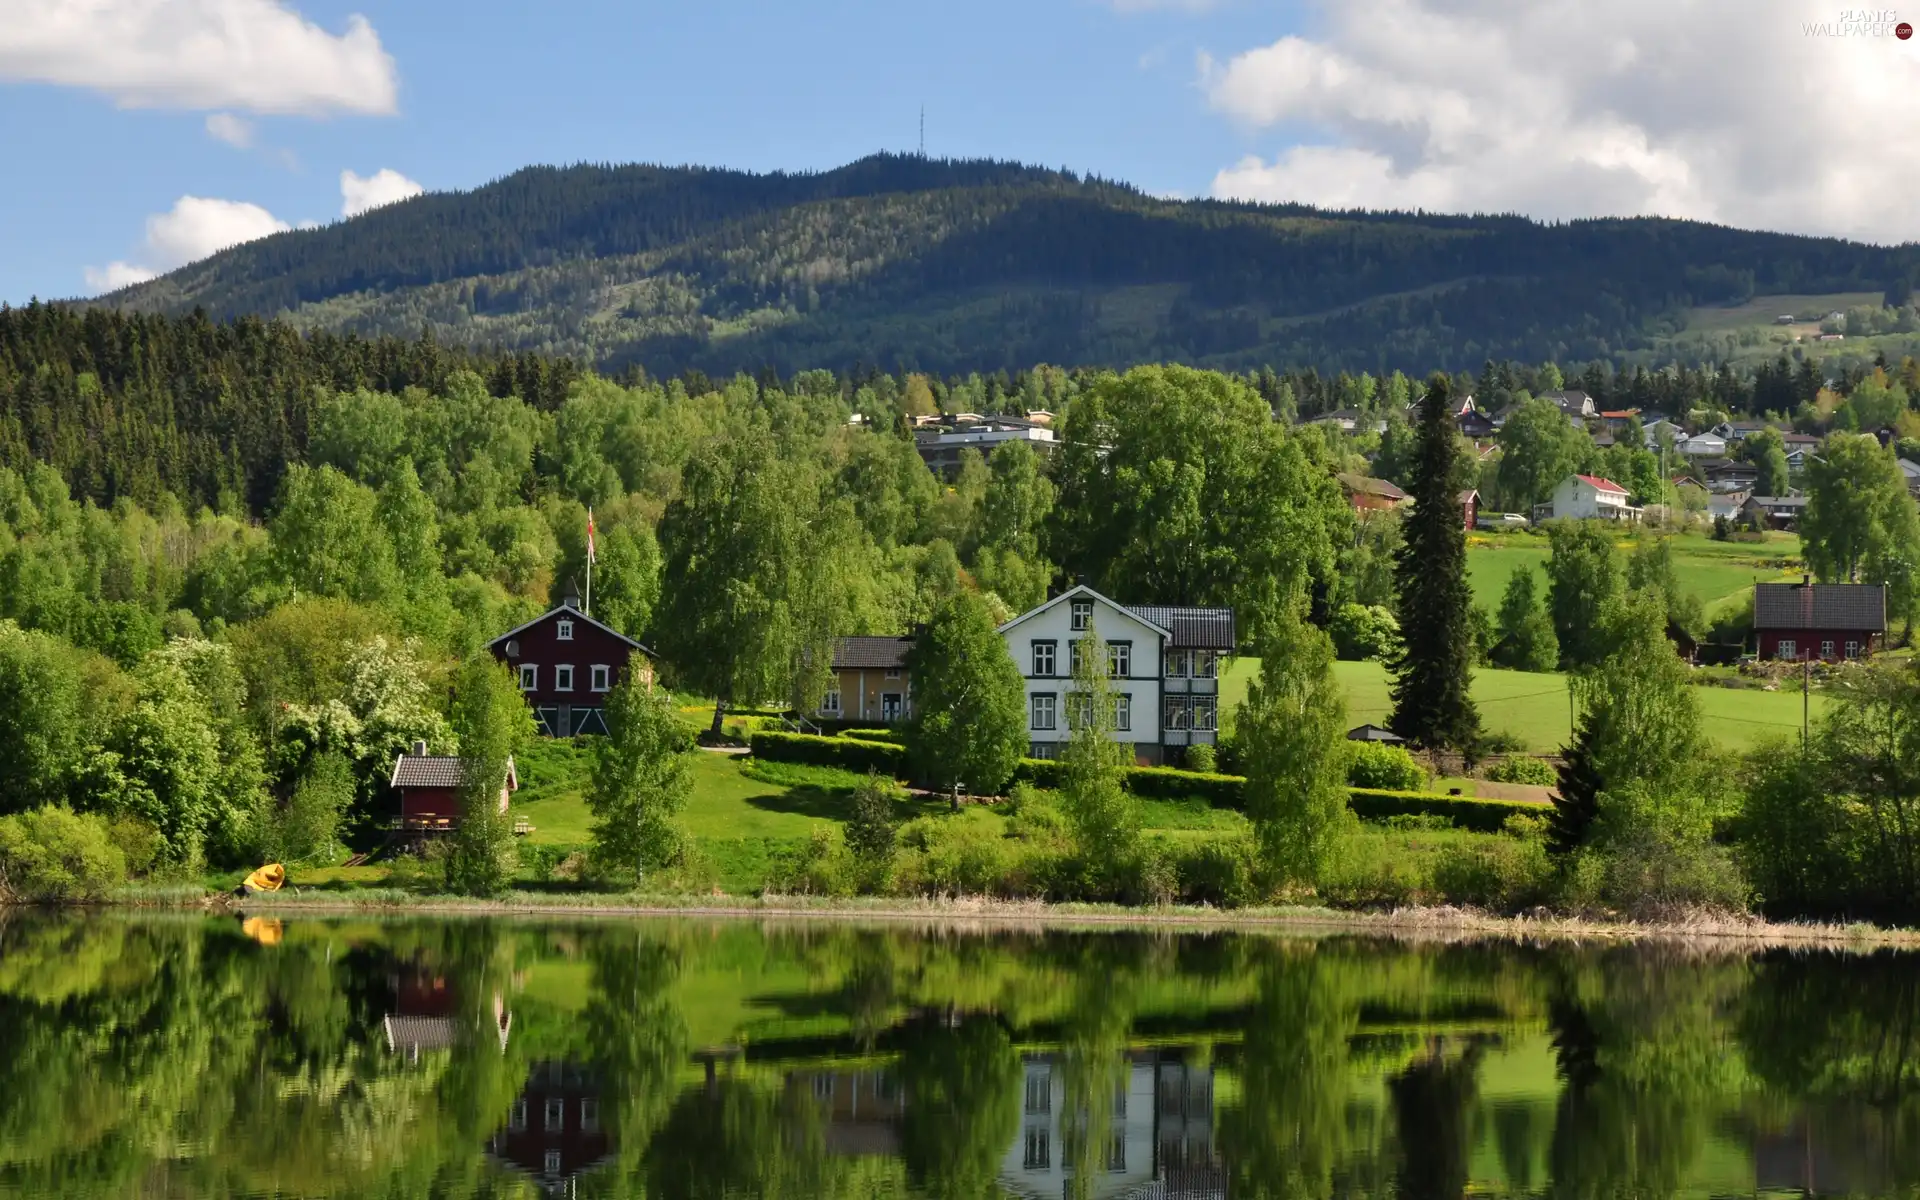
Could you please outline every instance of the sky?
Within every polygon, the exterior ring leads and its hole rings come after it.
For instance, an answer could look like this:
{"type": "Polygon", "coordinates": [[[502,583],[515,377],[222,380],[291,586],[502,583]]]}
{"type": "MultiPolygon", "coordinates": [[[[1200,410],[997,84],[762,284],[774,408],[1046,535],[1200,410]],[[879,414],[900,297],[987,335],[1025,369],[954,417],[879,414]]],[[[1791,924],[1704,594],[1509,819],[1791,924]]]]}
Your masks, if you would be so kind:
{"type": "Polygon", "coordinates": [[[646,161],[767,170],[829,169],[877,150],[914,150],[924,105],[928,154],[1020,160],[1123,180],[1158,194],[1438,211],[1519,212],[1546,219],[1653,214],[1888,243],[1920,239],[1920,40],[1896,34],[1919,11],[1847,9],[1813,0],[986,0],[943,6],[915,0],[547,0],[0,0],[0,303],[98,294],[284,228],[340,220],[424,190],[468,189],[533,163],[646,161]]]}

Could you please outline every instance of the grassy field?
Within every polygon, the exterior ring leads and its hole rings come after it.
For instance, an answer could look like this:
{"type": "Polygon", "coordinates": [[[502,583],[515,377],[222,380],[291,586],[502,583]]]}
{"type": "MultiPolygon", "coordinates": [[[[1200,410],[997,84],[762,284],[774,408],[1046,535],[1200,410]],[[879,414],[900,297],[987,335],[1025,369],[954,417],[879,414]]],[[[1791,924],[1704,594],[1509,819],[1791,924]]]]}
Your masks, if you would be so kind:
{"type": "MultiPolygon", "coordinates": [[[[1673,535],[1675,570],[1682,587],[1699,598],[1710,614],[1717,605],[1736,602],[1749,593],[1753,583],[1794,579],[1802,572],[1798,535],[1775,532],[1763,543],[1716,542],[1703,533],[1673,535]]],[[[1507,581],[1516,570],[1540,571],[1539,583],[1544,586],[1544,569],[1549,550],[1544,533],[1472,534],[1466,560],[1475,604],[1496,612],[1507,581]]],[[[1623,557],[1633,549],[1634,535],[1624,532],[1615,540],[1623,557]]]]}
{"type": "MultiPolygon", "coordinates": [[[[1569,741],[1571,720],[1566,676],[1557,673],[1541,674],[1484,669],[1475,672],[1473,690],[1485,730],[1511,734],[1535,752],[1550,752],[1569,741]]],[[[1793,737],[1801,726],[1801,695],[1797,693],[1703,686],[1696,689],[1708,737],[1724,748],[1740,750],[1775,737],[1793,737]]],[[[1391,707],[1386,667],[1376,662],[1338,662],[1334,668],[1346,691],[1349,722],[1384,724],[1391,707]]],[[[1257,659],[1236,660],[1221,683],[1223,716],[1244,698],[1247,684],[1258,671],[1257,659]]],[[[1811,715],[1817,719],[1829,702],[1817,692],[1812,696],[1811,715]]]]}

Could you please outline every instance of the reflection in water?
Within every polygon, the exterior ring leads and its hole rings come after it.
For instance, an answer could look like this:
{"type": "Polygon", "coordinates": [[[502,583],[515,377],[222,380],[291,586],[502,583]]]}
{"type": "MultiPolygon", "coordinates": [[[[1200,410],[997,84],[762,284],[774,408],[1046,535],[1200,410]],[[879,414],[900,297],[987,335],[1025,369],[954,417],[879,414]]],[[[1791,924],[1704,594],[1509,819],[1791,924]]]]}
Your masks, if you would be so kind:
{"type": "Polygon", "coordinates": [[[1879,1195],[1920,1188],[1920,963],[1908,956],[1709,953],[1654,947],[1415,946],[1375,940],[1119,934],[985,935],[726,923],[287,920],[273,929],[192,917],[0,913],[0,1196],[705,1197],[1170,1200],[1234,1197],[1656,1196],[1772,1192],[1879,1195]]]}

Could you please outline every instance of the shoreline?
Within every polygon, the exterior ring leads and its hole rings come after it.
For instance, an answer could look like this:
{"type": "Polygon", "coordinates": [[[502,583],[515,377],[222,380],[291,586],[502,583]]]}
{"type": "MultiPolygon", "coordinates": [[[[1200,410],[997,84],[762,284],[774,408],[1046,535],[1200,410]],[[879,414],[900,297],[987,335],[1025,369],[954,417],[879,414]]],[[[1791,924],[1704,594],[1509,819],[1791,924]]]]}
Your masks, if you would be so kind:
{"type": "Polygon", "coordinates": [[[1662,922],[1596,920],[1563,916],[1502,916],[1456,907],[1416,907],[1379,911],[1347,911],[1299,905],[1228,909],[1176,906],[1148,909],[1111,905],[964,898],[931,900],[789,896],[747,897],[662,894],[580,895],[565,901],[534,893],[512,893],[494,901],[382,891],[366,896],[271,894],[237,898],[223,893],[189,895],[176,892],[147,897],[127,892],[95,907],[119,909],[190,909],[239,915],[276,916],[350,914],[535,917],[757,919],[1022,929],[1072,929],[1342,933],[1444,940],[1520,940],[1722,943],[1752,948],[1863,949],[1920,949],[1920,931],[1872,926],[1784,922],[1710,914],[1662,922]]]}

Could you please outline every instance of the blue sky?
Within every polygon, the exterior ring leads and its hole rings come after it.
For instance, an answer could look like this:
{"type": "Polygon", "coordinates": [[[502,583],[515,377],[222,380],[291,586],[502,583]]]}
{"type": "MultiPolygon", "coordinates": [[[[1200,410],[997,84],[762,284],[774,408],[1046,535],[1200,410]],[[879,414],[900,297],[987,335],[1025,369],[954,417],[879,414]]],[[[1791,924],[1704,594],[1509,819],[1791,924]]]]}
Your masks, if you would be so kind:
{"type": "Polygon", "coordinates": [[[361,204],[427,189],[469,188],[530,163],[654,161],[764,169],[830,168],[878,149],[912,149],[923,102],[931,154],[1012,158],[1121,178],[1154,192],[1548,216],[1655,213],[1893,242],[1920,237],[1908,197],[1920,192],[1920,40],[1898,40],[1889,28],[1828,28],[1843,10],[1807,0],[1754,0],[1732,24],[1724,6],[1680,0],[1546,0],[1521,7],[1489,0],[986,0],[947,6],[896,0],[508,3],[478,0],[10,0],[0,31],[0,155],[14,179],[0,191],[0,302],[75,295],[178,265],[236,239],[343,216],[343,171],[381,179],[361,204]]]}

